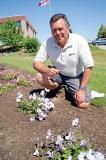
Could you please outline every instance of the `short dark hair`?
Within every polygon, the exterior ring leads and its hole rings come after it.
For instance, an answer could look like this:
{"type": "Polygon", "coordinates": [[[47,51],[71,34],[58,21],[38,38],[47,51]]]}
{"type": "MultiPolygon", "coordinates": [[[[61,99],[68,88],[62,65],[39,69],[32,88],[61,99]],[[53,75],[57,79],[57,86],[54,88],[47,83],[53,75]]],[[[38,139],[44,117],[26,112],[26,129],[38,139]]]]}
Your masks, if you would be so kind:
{"type": "Polygon", "coordinates": [[[72,31],[70,27],[70,24],[68,20],[66,15],[64,14],[58,13],[54,15],[53,15],[50,20],[50,25],[54,22],[55,22],[60,19],[63,18],[66,23],[67,27],[68,26],[70,34],[71,32],[72,34],[72,31]]]}

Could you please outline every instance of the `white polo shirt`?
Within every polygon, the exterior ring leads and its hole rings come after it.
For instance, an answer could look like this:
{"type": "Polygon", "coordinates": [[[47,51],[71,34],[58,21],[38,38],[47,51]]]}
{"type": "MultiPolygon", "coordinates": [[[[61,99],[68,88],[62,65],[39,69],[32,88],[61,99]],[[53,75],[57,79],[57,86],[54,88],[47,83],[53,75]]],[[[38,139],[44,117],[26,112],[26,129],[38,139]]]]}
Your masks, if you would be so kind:
{"type": "Polygon", "coordinates": [[[45,41],[44,42],[41,46],[39,51],[34,60],[35,61],[39,61],[43,62],[49,58],[50,58],[56,68],[59,69],[61,74],[68,76],[75,77],[79,75],[79,74],[83,72],[84,68],[90,67],[95,65],[94,64],[90,49],[86,40],[81,36],[76,34],[70,33],[69,34],[69,39],[67,43],[64,48],[61,48],[55,41],[53,37],[49,38],[45,41]]]}

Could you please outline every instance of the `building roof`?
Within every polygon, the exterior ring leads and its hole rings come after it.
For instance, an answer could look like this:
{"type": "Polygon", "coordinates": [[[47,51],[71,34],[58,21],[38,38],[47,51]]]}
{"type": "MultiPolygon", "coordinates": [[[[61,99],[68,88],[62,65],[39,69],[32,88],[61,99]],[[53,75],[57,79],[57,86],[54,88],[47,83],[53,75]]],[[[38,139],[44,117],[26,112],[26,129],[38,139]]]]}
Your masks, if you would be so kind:
{"type": "Polygon", "coordinates": [[[16,15],[18,16],[10,16],[4,17],[0,17],[0,24],[2,24],[8,19],[6,18],[10,18],[16,21],[18,21],[25,20],[29,25],[30,23],[30,25],[35,32],[36,34],[36,31],[34,27],[31,23],[26,16],[22,16],[16,15]]]}

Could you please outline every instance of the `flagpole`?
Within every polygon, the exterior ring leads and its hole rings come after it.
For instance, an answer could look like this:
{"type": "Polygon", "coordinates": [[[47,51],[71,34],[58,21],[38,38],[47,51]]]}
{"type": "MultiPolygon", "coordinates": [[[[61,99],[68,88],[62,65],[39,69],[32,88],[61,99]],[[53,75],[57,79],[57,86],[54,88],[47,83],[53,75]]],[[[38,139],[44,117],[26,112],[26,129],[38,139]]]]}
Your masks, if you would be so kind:
{"type": "Polygon", "coordinates": [[[51,17],[51,4],[50,0],[49,1],[49,9],[50,19],[51,17]]]}

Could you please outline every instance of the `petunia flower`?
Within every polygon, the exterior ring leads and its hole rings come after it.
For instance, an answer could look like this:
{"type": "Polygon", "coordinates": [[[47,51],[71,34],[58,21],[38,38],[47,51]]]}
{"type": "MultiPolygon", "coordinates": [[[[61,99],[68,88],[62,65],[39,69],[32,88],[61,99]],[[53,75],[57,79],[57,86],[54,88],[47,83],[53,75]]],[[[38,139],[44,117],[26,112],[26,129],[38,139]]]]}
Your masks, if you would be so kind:
{"type": "Polygon", "coordinates": [[[54,107],[54,103],[50,101],[44,104],[44,108],[47,113],[51,111],[51,109],[52,111],[54,107]]]}
{"type": "Polygon", "coordinates": [[[45,92],[46,94],[45,90],[43,90],[41,91],[39,96],[44,97],[45,97],[45,92]]]}
{"type": "Polygon", "coordinates": [[[16,96],[18,97],[16,98],[22,99],[23,97],[23,93],[22,95],[20,91],[19,91],[16,96]]]}
{"type": "Polygon", "coordinates": [[[78,118],[74,119],[72,122],[72,126],[78,126],[79,120],[78,118]]]}
{"type": "Polygon", "coordinates": [[[105,159],[104,155],[100,152],[94,152],[94,156],[96,160],[105,160],[105,159]]]}
{"type": "Polygon", "coordinates": [[[68,160],[72,160],[73,157],[70,155],[69,154],[68,160]]]}
{"type": "Polygon", "coordinates": [[[37,98],[36,92],[35,94],[34,92],[32,96],[30,93],[29,98],[29,99],[36,100],[37,98]]]}
{"type": "MultiPolygon", "coordinates": [[[[86,159],[89,160],[96,160],[94,156],[93,151],[91,148],[87,153],[86,155],[86,159]]],[[[99,160],[99,159],[98,158],[98,160],[99,160]]]]}
{"type": "Polygon", "coordinates": [[[37,114],[38,114],[37,118],[41,121],[42,121],[47,117],[46,113],[45,113],[39,108],[37,108],[37,114]]]}
{"type": "Polygon", "coordinates": [[[33,121],[31,122],[35,121],[35,116],[31,116],[33,117],[30,117],[30,121],[33,121]]]}
{"type": "Polygon", "coordinates": [[[80,143],[80,147],[83,147],[87,145],[87,144],[86,140],[81,140],[80,143]]]}
{"type": "Polygon", "coordinates": [[[48,129],[46,137],[46,139],[50,139],[52,135],[51,130],[52,129],[48,129]]]}
{"type": "Polygon", "coordinates": [[[49,151],[51,150],[47,151],[47,157],[52,159],[53,157],[53,151],[49,151]]]}
{"type": "Polygon", "coordinates": [[[17,103],[21,102],[21,99],[17,97],[16,100],[16,102],[19,102],[17,103]]]}
{"type": "Polygon", "coordinates": [[[34,156],[38,157],[39,155],[39,150],[37,148],[33,154],[33,156],[34,156]]]}
{"type": "Polygon", "coordinates": [[[63,142],[63,137],[62,139],[61,135],[58,135],[56,141],[56,145],[61,145],[63,142]]]}
{"type": "Polygon", "coordinates": [[[82,152],[84,151],[80,152],[79,157],[78,155],[78,160],[86,160],[86,156],[87,152],[82,152]]]}
{"type": "Polygon", "coordinates": [[[71,130],[68,134],[68,135],[65,136],[65,140],[70,141],[72,141],[73,138],[71,130]]]}

